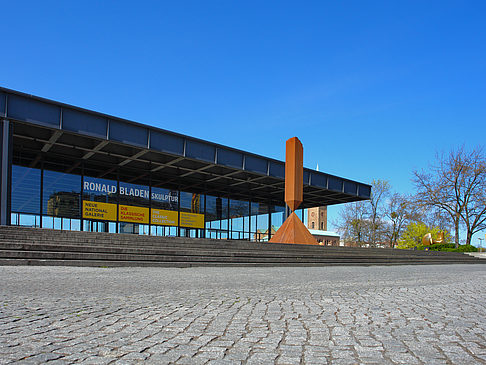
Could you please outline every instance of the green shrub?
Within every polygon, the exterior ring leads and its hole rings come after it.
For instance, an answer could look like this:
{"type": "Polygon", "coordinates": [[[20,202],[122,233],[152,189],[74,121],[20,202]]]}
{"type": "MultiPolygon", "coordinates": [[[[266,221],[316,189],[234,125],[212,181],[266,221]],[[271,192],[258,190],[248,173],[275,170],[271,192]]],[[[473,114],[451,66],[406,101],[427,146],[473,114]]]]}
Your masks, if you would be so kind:
{"type": "Polygon", "coordinates": [[[478,250],[475,246],[469,245],[460,245],[456,250],[455,248],[455,252],[477,252],[478,250]]]}
{"type": "Polygon", "coordinates": [[[453,249],[455,248],[455,244],[451,243],[447,244],[434,244],[430,246],[433,247],[433,250],[438,251],[443,251],[447,249],[453,249]]]}
{"type": "Polygon", "coordinates": [[[456,252],[477,252],[478,250],[475,246],[469,245],[461,245],[456,249],[454,244],[450,243],[452,244],[435,244],[428,246],[421,245],[417,246],[418,251],[419,250],[425,250],[427,246],[428,247],[430,251],[435,251],[456,252]]]}
{"type": "Polygon", "coordinates": [[[417,246],[417,249],[420,250],[424,250],[428,247],[429,250],[432,251],[445,251],[449,249],[453,249],[455,248],[455,244],[451,244],[453,243],[449,244],[435,244],[426,246],[422,245],[417,246]]]}

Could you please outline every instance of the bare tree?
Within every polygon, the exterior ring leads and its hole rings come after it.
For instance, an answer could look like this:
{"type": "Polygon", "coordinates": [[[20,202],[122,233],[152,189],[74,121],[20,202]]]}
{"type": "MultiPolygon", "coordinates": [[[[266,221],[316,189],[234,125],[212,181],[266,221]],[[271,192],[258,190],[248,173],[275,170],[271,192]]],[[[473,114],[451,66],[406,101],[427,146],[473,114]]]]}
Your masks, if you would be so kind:
{"type": "Polygon", "coordinates": [[[398,193],[394,193],[390,198],[386,210],[386,216],[389,222],[389,227],[386,233],[390,243],[390,247],[393,248],[395,247],[400,236],[403,230],[409,221],[411,216],[410,211],[411,204],[409,199],[405,196],[398,193]]]}
{"type": "Polygon", "coordinates": [[[365,201],[346,204],[339,213],[339,220],[336,225],[344,240],[347,241],[351,241],[361,247],[365,242],[365,238],[368,231],[368,223],[366,217],[367,210],[365,201]]]}
{"type": "Polygon", "coordinates": [[[437,208],[447,213],[454,225],[456,248],[459,244],[461,222],[466,230],[466,244],[470,244],[473,234],[486,227],[486,159],[481,148],[475,148],[469,151],[463,146],[446,155],[442,154],[437,157],[437,163],[430,166],[429,171],[414,171],[414,181],[418,191],[417,198],[425,206],[437,208]]]}
{"type": "Polygon", "coordinates": [[[373,247],[383,240],[385,229],[385,203],[390,190],[390,186],[388,182],[381,180],[372,180],[372,190],[370,200],[348,204],[344,206],[340,213],[340,218],[337,226],[342,235],[345,240],[351,240],[361,247],[364,244],[368,244],[373,247]]]}
{"type": "Polygon", "coordinates": [[[433,207],[426,210],[423,214],[421,221],[425,223],[429,227],[436,227],[444,232],[448,232],[452,231],[452,227],[453,223],[450,218],[449,214],[445,211],[436,207],[433,207]]]}
{"type": "Polygon", "coordinates": [[[390,185],[387,181],[381,180],[373,180],[371,184],[372,188],[371,194],[369,202],[369,213],[368,215],[370,223],[370,237],[369,242],[370,246],[374,247],[378,242],[381,235],[380,234],[384,227],[382,227],[384,221],[383,219],[385,215],[385,207],[384,207],[386,200],[390,193],[390,185]]]}

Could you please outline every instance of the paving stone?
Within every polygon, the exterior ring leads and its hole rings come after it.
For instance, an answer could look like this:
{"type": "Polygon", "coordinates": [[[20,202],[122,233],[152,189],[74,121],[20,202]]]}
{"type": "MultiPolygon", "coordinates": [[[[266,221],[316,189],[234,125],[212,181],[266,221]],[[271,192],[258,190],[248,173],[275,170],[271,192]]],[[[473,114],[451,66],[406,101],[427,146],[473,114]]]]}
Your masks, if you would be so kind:
{"type": "Polygon", "coordinates": [[[61,356],[57,354],[43,353],[39,353],[39,354],[32,356],[30,356],[18,362],[20,364],[42,364],[48,362],[46,361],[55,360],[61,358],[61,356]]]}

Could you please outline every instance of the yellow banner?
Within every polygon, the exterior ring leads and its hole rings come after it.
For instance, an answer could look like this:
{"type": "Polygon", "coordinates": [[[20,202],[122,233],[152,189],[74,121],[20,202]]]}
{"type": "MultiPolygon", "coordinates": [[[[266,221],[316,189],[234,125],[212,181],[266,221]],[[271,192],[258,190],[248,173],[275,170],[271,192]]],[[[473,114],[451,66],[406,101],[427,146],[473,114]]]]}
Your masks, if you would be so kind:
{"type": "Polygon", "coordinates": [[[104,220],[115,221],[117,220],[116,204],[98,202],[90,201],[83,201],[83,218],[92,219],[104,220]]]}
{"type": "Polygon", "coordinates": [[[178,213],[177,211],[173,211],[157,209],[152,209],[151,212],[151,224],[157,225],[176,226],[178,225],[178,213]]]}
{"type": "Polygon", "coordinates": [[[149,208],[132,206],[123,205],[119,205],[119,222],[127,222],[145,224],[149,224],[149,208]]]}
{"type": "Polygon", "coordinates": [[[184,227],[197,228],[204,228],[204,214],[200,214],[184,212],[180,212],[180,226],[184,227]]]}

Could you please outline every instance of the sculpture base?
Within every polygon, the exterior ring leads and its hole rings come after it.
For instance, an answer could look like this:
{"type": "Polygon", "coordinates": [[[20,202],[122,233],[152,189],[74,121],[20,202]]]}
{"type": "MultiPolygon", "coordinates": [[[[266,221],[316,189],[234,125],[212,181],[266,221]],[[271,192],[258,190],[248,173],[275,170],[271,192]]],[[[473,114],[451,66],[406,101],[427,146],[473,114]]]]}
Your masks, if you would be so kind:
{"type": "Polygon", "coordinates": [[[307,244],[318,245],[318,243],[295,213],[293,212],[286,220],[283,224],[278,230],[275,235],[272,236],[269,242],[274,243],[301,244],[307,244]]]}

